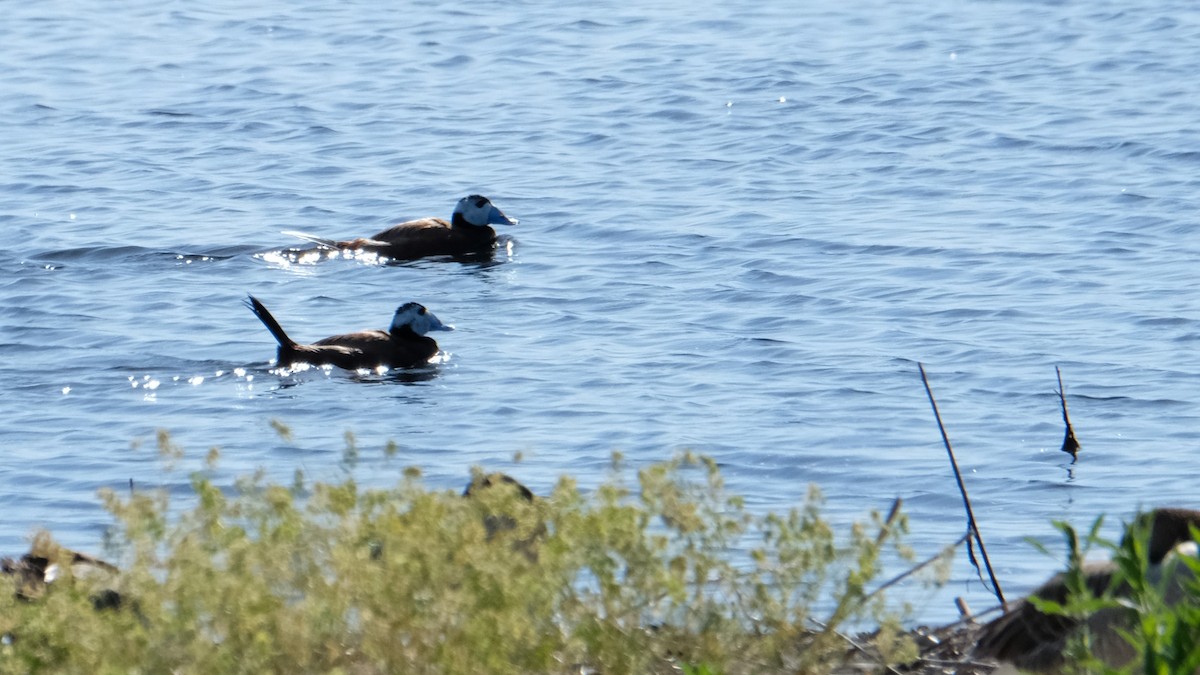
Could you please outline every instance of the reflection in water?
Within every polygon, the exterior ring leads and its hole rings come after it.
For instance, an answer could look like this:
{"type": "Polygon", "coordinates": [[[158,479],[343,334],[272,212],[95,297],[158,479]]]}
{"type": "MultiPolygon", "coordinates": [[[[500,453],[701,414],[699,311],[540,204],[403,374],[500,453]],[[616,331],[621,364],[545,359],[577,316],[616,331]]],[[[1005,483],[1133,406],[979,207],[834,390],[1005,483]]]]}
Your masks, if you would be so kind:
{"type": "Polygon", "coordinates": [[[274,389],[284,390],[293,388],[316,379],[339,379],[366,384],[417,384],[432,381],[440,375],[440,354],[434,362],[427,365],[411,368],[399,368],[389,369],[385,367],[349,371],[328,366],[312,366],[308,364],[298,364],[293,369],[272,367],[270,363],[263,365],[260,372],[276,377],[274,389]]]}
{"type": "Polygon", "coordinates": [[[512,260],[514,242],[511,237],[500,237],[494,250],[457,255],[437,256],[430,256],[418,259],[394,259],[370,250],[332,248],[320,246],[311,248],[286,248],[255,252],[254,256],[274,265],[282,267],[316,265],[329,260],[348,260],[368,265],[397,266],[415,266],[431,261],[453,262],[468,266],[486,268],[512,260]]]}

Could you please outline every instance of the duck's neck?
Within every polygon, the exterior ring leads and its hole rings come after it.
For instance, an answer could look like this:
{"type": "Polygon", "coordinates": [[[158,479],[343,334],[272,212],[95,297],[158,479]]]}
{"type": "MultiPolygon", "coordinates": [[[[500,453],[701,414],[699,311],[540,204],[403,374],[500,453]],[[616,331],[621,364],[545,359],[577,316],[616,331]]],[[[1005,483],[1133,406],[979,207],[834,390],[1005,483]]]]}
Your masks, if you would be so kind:
{"type": "Polygon", "coordinates": [[[406,342],[417,342],[432,341],[433,339],[428,336],[416,333],[409,325],[405,325],[397,327],[392,327],[389,332],[390,336],[393,341],[406,342]]]}
{"type": "Polygon", "coordinates": [[[452,214],[451,222],[451,226],[455,228],[466,228],[474,230],[480,230],[491,229],[484,225],[476,225],[471,223],[466,220],[462,213],[456,212],[452,214]]]}

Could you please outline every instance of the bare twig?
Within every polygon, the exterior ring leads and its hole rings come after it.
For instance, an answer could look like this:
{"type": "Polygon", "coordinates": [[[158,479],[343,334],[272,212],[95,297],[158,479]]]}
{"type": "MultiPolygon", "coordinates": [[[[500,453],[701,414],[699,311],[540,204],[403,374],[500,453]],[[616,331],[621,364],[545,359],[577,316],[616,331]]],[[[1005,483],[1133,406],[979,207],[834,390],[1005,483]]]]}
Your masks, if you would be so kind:
{"type": "Polygon", "coordinates": [[[879,655],[871,650],[868,646],[864,645],[847,635],[815,619],[810,618],[810,622],[814,624],[820,629],[822,634],[830,633],[838,637],[847,643],[863,657],[872,661],[877,665],[882,666],[886,671],[895,675],[902,675],[900,671],[884,661],[879,655]]]}
{"type": "MultiPolygon", "coordinates": [[[[883,583],[865,596],[864,602],[868,600],[890,587],[900,582],[941,559],[946,552],[946,549],[943,550],[904,572],[894,577],[883,583]]],[[[972,533],[968,532],[953,544],[947,547],[949,549],[956,548],[970,537],[972,533]]]]}
{"type": "Polygon", "coordinates": [[[1072,465],[1077,461],[1077,454],[1081,447],[1076,438],[1068,413],[1067,404],[1065,400],[1065,387],[1063,386],[1060,368],[1056,366],[1056,372],[1059,388],[1057,392],[1061,402],[1062,414],[1066,429],[1065,435],[1061,449],[1072,456],[1072,465]]]}
{"type": "MultiPolygon", "coordinates": [[[[969,532],[973,534],[973,539],[978,545],[994,591],[1001,604],[1007,607],[1002,591],[992,567],[980,532],[976,522],[965,485],[943,423],[922,363],[918,363],[919,370],[941,434],[963,501],[968,520],[969,532]]],[[[973,551],[971,551],[971,558],[978,571],[978,563],[974,561],[973,551]]]]}
{"type": "Polygon", "coordinates": [[[877,548],[882,546],[891,533],[903,502],[901,497],[896,497],[893,502],[885,519],[876,537],[875,544],[877,548]]]}
{"type": "Polygon", "coordinates": [[[959,611],[961,617],[971,617],[971,610],[963,597],[955,597],[955,603],[956,607],[959,611]]]}
{"type": "MultiPolygon", "coordinates": [[[[823,633],[831,633],[854,611],[863,606],[870,594],[864,594],[862,587],[856,588],[848,580],[846,589],[842,594],[835,608],[825,623],[823,633]]],[[[897,497],[893,502],[888,514],[881,524],[880,529],[874,541],[873,556],[877,554],[893,531],[900,514],[901,498],[897,497]]]]}

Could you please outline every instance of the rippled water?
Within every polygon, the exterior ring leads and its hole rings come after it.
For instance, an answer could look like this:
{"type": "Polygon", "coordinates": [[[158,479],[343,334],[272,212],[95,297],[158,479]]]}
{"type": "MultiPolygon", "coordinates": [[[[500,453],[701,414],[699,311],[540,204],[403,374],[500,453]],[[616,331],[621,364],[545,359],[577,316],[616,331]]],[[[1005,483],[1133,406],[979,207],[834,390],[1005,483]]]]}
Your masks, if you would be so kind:
{"type": "MultiPolygon", "coordinates": [[[[1052,540],[1051,517],[1087,521],[1102,511],[1124,516],[1141,504],[1195,504],[1192,476],[1197,443],[1200,305],[1195,195],[1200,184],[1200,101],[1190,84],[1200,53],[1200,14],[1189,4],[972,2],[710,3],[611,9],[587,3],[458,2],[435,8],[348,3],[246,7],[241,3],[124,2],[101,11],[63,2],[12,4],[0,26],[3,141],[0,145],[0,261],[9,272],[0,302],[4,459],[0,464],[1,552],[20,552],[33,528],[47,526],[67,545],[97,551],[107,520],[94,494],[99,487],[165,486],[185,496],[187,476],[216,445],[221,485],[261,467],[283,481],[300,468],[312,477],[391,485],[405,466],[420,466],[433,486],[461,487],[472,464],[509,471],[543,494],[567,471],[587,487],[605,479],[614,449],[638,467],[686,448],[711,454],[755,510],[786,509],[818,482],[840,523],[904,496],[918,554],[930,554],[962,533],[965,519],[915,364],[926,364],[999,575],[1010,593],[1024,591],[1058,565],[1023,543],[1026,534],[1052,540]],[[480,191],[517,219],[512,249],[483,264],[428,260],[388,266],[347,259],[297,265],[263,252],[295,244],[281,229],[341,238],[368,235],[402,219],[448,213],[459,196],[480,191]],[[458,330],[438,335],[445,362],[405,376],[270,372],[274,341],[240,301],[249,291],[262,299],[297,339],[386,325],[397,304],[417,299],[458,330]],[[1083,454],[1073,468],[1064,454],[1053,366],[1061,365],[1083,454]],[[188,454],[167,473],[153,445],[164,428],[188,454]],[[342,461],[348,431],[361,452],[356,467],[342,461]],[[281,440],[271,421],[291,426],[294,441],[281,440]]],[[[990,599],[960,557],[951,587],[918,607],[924,620],[951,618],[953,594],[985,607],[990,599]]]]}

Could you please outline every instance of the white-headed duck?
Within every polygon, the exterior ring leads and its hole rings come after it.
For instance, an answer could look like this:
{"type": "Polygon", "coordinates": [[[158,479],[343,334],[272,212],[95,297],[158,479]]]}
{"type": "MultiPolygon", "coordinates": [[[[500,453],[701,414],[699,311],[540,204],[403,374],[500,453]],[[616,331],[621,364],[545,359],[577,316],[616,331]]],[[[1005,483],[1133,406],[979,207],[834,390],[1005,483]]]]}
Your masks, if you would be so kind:
{"type": "MultiPolygon", "coordinates": [[[[978,635],[973,653],[975,657],[993,659],[1001,663],[1001,673],[1013,672],[1060,673],[1066,667],[1064,651],[1072,636],[1083,627],[1079,621],[1067,616],[1046,614],[1023,598],[1002,615],[984,626],[978,635]]],[[[1200,527],[1200,511],[1176,508],[1160,508],[1139,516],[1137,520],[1150,533],[1147,548],[1148,576],[1152,583],[1165,583],[1164,598],[1169,605],[1184,597],[1186,584],[1194,578],[1188,565],[1170,559],[1176,555],[1196,555],[1196,545],[1191,536],[1191,527],[1200,527]]],[[[1132,608],[1116,607],[1097,610],[1083,622],[1090,633],[1090,649],[1097,658],[1114,668],[1125,667],[1137,654],[1123,633],[1134,629],[1132,608]]],[[[1083,582],[1095,596],[1100,596],[1110,589],[1117,598],[1128,596],[1130,587],[1123,579],[1118,586],[1112,587],[1119,566],[1109,561],[1087,561],[1082,566],[1083,582]]],[[[1065,574],[1059,573],[1032,592],[1032,596],[1062,604],[1067,601],[1068,589],[1065,574]]]]}
{"type": "Polygon", "coordinates": [[[450,220],[431,217],[399,223],[368,238],[359,238],[347,241],[332,240],[292,231],[285,232],[317,244],[324,248],[348,251],[361,251],[393,259],[408,260],[431,256],[459,256],[490,253],[496,246],[497,235],[491,224],[516,225],[518,221],[507,216],[486,197],[479,195],[470,195],[459,200],[454,209],[450,220]]]}
{"type": "Polygon", "coordinates": [[[289,369],[299,362],[317,366],[331,365],[350,370],[371,369],[382,366],[392,368],[407,368],[424,364],[438,353],[438,345],[434,339],[425,334],[431,331],[453,329],[443,323],[431,312],[416,302],[405,303],[396,310],[389,330],[367,330],[325,338],[310,344],[300,344],[291,339],[263,304],[252,295],[244,302],[265,325],[279,343],[276,365],[289,369]]]}
{"type": "Polygon", "coordinates": [[[15,592],[17,597],[24,600],[35,600],[42,597],[51,585],[63,575],[63,568],[70,567],[70,574],[66,576],[76,582],[86,582],[96,593],[92,597],[93,605],[98,609],[111,609],[121,606],[121,595],[116,591],[105,587],[119,570],[114,565],[89,555],[61,547],[45,533],[39,533],[34,539],[30,551],[19,558],[0,558],[0,575],[12,576],[15,581],[15,592]]]}
{"type": "Polygon", "coordinates": [[[509,475],[501,473],[484,474],[476,472],[463,492],[463,496],[479,503],[487,540],[492,541],[498,538],[511,538],[513,550],[522,553],[532,564],[538,561],[538,544],[547,534],[546,525],[538,515],[537,498],[531,490],[509,475]]]}

